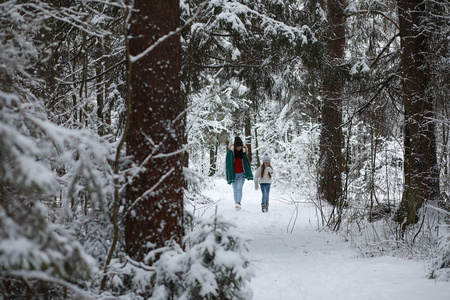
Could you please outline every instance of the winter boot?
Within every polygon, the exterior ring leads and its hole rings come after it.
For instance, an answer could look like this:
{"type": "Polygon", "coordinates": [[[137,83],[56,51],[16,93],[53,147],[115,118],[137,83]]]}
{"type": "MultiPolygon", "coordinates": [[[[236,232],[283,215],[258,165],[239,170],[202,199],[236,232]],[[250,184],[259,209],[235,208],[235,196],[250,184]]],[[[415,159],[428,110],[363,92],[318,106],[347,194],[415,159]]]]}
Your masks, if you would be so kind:
{"type": "Polygon", "coordinates": [[[235,207],[236,211],[239,211],[241,209],[241,205],[240,202],[238,202],[235,207]]]}
{"type": "Polygon", "coordinates": [[[269,212],[268,211],[269,204],[267,202],[265,205],[265,212],[269,212]]]}
{"type": "Polygon", "coordinates": [[[261,204],[262,213],[263,212],[265,212],[265,204],[261,204]]]}

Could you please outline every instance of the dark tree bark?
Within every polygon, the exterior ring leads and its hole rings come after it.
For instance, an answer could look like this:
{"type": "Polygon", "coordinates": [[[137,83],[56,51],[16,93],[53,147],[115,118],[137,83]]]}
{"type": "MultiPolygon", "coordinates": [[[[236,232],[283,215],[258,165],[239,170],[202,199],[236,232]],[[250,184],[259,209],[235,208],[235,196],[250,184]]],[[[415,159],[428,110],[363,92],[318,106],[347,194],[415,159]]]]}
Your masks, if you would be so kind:
{"type": "Polygon", "coordinates": [[[342,103],[343,77],[340,69],[344,58],[345,40],[345,11],[346,4],[345,0],[328,0],[327,5],[327,17],[330,29],[330,37],[327,43],[327,63],[323,85],[323,97],[321,121],[320,150],[319,185],[319,197],[325,200],[336,207],[342,204],[342,182],[341,173],[343,161],[342,153],[343,139],[342,131],[341,127],[342,123],[342,103]]]}
{"type": "Polygon", "coordinates": [[[404,152],[404,188],[401,205],[396,215],[396,221],[405,225],[413,224],[418,221],[418,211],[425,201],[438,198],[439,193],[439,175],[437,163],[435,129],[432,98],[427,95],[426,90],[429,84],[430,73],[426,63],[427,37],[421,27],[425,11],[425,3],[421,0],[398,0],[398,11],[402,53],[401,57],[401,66],[405,113],[404,152]]]}
{"type": "MultiPolygon", "coordinates": [[[[101,75],[103,71],[103,65],[99,63],[96,67],[96,77],[97,75],[96,83],[97,105],[97,115],[98,121],[97,119],[98,127],[98,134],[101,136],[105,135],[104,114],[104,79],[102,75],[101,75]]],[[[100,42],[97,42],[97,49],[99,52],[101,51],[103,47],[102,47],[100,42]]]]}
{"type": "Polygon", "coordinates": [[[208,176],[214,176],[216,172],[217,168],[217,164],[216,162],[217,160],[218,144],[217,142],[214,142],[214,145],[211,145],[210,148],[210,166],[208,176]]]}
{"type": "MultiPolygon", "coordinates": [[[[127,136],[127,154],[132,155],[134,163],[142,168],[126,191],[126,200],[129,211],[126,220],[126,252],[132,259],[141,260],[150,249],[164,246],[166,242],[173,239],[180,244],[183,233],[183,190],[182,157],[181,151],[184,131],[184,126],[180,115],[184,109],[183,102],[180,98],[180,35],[173,35],[164,41],[151,52],[131,65],[131,115],[129,132],[127,136]]],[[[179,0],[137,0],[131,17],[130,38],[129,46],[131,55],[136,56],[152,45],[161,37],[176,29],[179,24],[179,0]]]]}
{"type": "Polygon", "coordinates": [[[259,166],[261,165],[260,157],[258,147],[259,147],[258,144],[258,135],[257,128],[255,128],[255,140],[256,156],[256,165],[259,166]]]}
{"type": "Polygon", "coordinates": [[[245,129],[244,127],[245,135],[245,140],[248,151],[248,153],[247,153],[250,163],[252,162],[253,155],[252,155],[251,136],[251,120],[250,109],[247,109],[245,112],[245,129]]]}

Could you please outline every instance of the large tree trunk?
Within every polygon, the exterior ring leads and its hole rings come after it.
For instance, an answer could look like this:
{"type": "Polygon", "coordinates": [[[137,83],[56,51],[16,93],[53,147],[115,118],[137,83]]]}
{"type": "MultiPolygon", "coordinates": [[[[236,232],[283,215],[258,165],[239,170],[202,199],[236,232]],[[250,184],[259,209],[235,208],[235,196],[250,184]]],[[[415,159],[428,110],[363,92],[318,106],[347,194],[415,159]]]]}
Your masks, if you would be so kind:
{"type": "Polygon", "coordinates": [[[432,99],[425,94],[429,81],[429,71],[424,57],[427,50],[427,36],[420,27],[424,17],[425,5],[422,0],[400,0],[398,4],[399,21],[402,53],[401,58],[401,66],[404,98],[405,116],[404,151],[404,190],[401,205],[396,216],[396,221],[406,225],[416,223],[418,219],[418,211],[425,201],[437,198],[439,194],[439,176],[437,164],[435,129],[432,99]]]}
{"type": "Polygon", "coordinates": [[[324,200],[333,205],[338,206],[342,204],[342,182],[341,173],[343,161],[342,154],[343,139],[341,126],[342,124],[342,94],[343,86],[342,75],[340,71],[340,67],[344,58],[345,40],[345,15],[344,11],[346,6],[345,0],[328,0],[327,5],[327,17],[331,31],[331,36],[328,42],[327,47],[328,66],[326,67],[323,85],[323,97],[321,123],[320,148],[319,187],[319,197],[324,200]]]}
{"type": "MultiPolygon", "coordinates": [[[[181,152],[184,130],[180,115],[184,108],[180,95],[180,37],[176,35],[165,40],[150,53],[131,65],[131,115],[129,132],[127,138],[127,154],[132,155],[134,163],[140,167],[140,171],[133,179],[126,192],[127,208],[131,209],[126,218],[126,252],[132,259],[141,260],[150,249],[162,247],[168,241],[173,239],[180,244],[183,233],[183,181],[181,152]]],[[[135,56],[141,53],[158,39],[176,29],[179,24],[179,0],[137,0],[131,17],[130,38],[130,54],[135,56]]]]}

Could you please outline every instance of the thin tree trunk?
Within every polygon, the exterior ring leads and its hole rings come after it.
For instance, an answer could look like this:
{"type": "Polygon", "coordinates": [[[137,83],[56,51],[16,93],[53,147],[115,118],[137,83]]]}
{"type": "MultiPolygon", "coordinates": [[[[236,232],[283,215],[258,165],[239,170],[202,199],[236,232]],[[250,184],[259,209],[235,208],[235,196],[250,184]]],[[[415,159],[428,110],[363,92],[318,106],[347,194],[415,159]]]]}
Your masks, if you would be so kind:
{"type": "MultiPolygon", "coordinates": [[[[184,130],[181,114],[184,109],[183,102],[180,98],[180,38],[178,34],[166,39],[149,54],[134,62],[131,75],[131,111],[130,130],[127,137],[127,154],[132,156],[135,163],[142,168],[127,190],[126,196],[127,204],[126,227],[126,252],[133,259],[142,260],[149,250],[162,247],[171,239],[180,244],[183,234],[183,201],[182,146],[184,130]]],[[[179,0],[136,0],[131,19],[130,36],[130,51],[132,56],[138,55],[160,38],[175,30],[179,24],[179,0]]]]}
{"type": "Polygon", "coordinates": [[[258,145],[258,137],[257,128],[255,128],[255,140],[256,156],[256,165],[259,166],[261,165],[259,152],[258,145]]]}
{"type": "Polygon", "coordinates": [[[114,166],[114,172],[115,176],[114,181],[115,188],[114,189],[113,212],[112,210],[113,218],[113,237],[106,261],[105,261],[103,277],[101,282],[100,289],[104,292],[106,285],[109,265],[113,257],[119,238],[119,209],[120,203],[119,182],[120,162],[122,150],[125,143],[130,128],[131,110],[131,80],[132,64],[130,61],[130,49],[128,25],[127,21],[130,13],[130,8],[127,4],[124,16],[123,29],[123,33],[125,38],[126,56],[128,61],[127,64],[127,77],[126,84],[127,88],[126,101],[125,124],[123,133],[119,141],[116,151],[114,166]]]}
{"type": "Polygon", "coordinates": [[[248,153],[247,153],[250,163],[252,162],[252,155],[251,136],[251,120],[250,109],[247,109],[245,113],[245,140],[247,143],[248,153]]]}
{"type": "Polygon", "coordinates": [[[215,144],[210,147],[210,165],[209,172],[208,176],[212,176],[216,173],[217,165],[216,167],[217,155],[218,147],[218,143],[216,140],[215,144]]]}
{"type": "MultiPolygon", "coordinates": [[[[444,181],[443,184],[444,187],[448,187],[449,180],[448,175],[449,175],[448,168],[448,148],[449,134],[446,123],[445,125],[444,123],[442,126],[442,152],[440,161],[439,165],[443,168],[442,173],[442,177],[444,181]]],[[[448,194],[448,188],[443,191],[447,194],[448,194]]]]}
{"type": "MultiPolygon", "coordinates": [[[[96,69],[96,78],[97,76],[96,83],[97,113],[98,134],[101,136],[105,135],[104,112],[104,90],[103,75],[101,75],[103,71],[103,65],[102,63],[98,63],[96,69]]],[[[97,41],[98,45],[97,46],[97,51],[102,54],[103,47],[101,43],[101,41],[97,41]]],[[[100,53],[99,56],[101,55],[100,53]]]]}
{"type": "MultiPolygon", "coordinates": [[[[82,54],[83,52],[82,59],[82,78],[81,80],[79,96],[83,103],[85,103],[84,105],[80,105],[79,112],[79,126],[83,126],[85,112],[84,111],[86,107],[87,103],[88,91],[87,81],[88,73],[88,69],[89,53],[87,45],[87,33],[83,31],[82,34],[82,54]]],[[[82,10],[85,11],[83,3],[81,3],[82,10]]],[[[85,16],[84,21],[88,20],[85,16]]]]}
{"type": "Polygon", "coordinates": [[[429,81],[429,73],[426,63],[427,37],[421,29],[421,23],[424,17],[425,5],[422,0],[398,0],[398,6],[399,22],[402,52],[401,57],[401,69],[402,73],[405,113],[404,154],[404,188],[401,205],[395,217],[396,221],[403,224],[403,230],[406,225],[417,223],[418,219],[418,211],[425,201],[438,198],[439,193],[439,175],[437,163],[435,129],[432,99],[425,94],[429,81]]]}

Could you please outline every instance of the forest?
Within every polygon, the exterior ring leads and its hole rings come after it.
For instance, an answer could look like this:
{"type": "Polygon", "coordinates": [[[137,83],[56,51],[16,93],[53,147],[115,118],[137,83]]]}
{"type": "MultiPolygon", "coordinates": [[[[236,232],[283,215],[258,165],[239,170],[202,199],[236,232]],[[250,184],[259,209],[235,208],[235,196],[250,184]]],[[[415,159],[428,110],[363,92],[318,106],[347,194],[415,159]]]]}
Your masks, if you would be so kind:
{"type": "Polygon", "coordinates": [[[373,255],[402,255],[407,252],[410,258],[433,259],[427,276],[432,280],[450,281],[450,27],[450,2],[444,0],[7,0],[0,2],[0,299],[243,299],[252,275],[251,262],[246,255],[248,241],[231,230],[231,223],[221,217],[199,218],[190,209],[199,205],[214,205],[213,200],[201,192],[216,178],[224,177],[223,168],[226,151],[237,135],[243,138],[253,170],[258,169],[265,153],[271,154],[277,170],[276,185],[281,189],[300,191],[315,208],[320,229],[343,236],[364,235],[373,255]],[[223,252],[234,259],[218,259],[223,252]]]}

